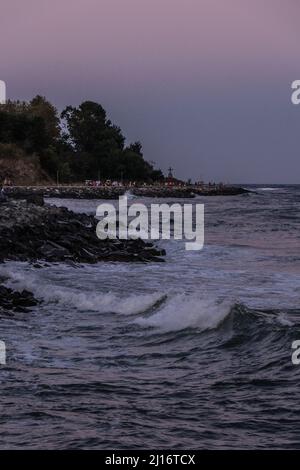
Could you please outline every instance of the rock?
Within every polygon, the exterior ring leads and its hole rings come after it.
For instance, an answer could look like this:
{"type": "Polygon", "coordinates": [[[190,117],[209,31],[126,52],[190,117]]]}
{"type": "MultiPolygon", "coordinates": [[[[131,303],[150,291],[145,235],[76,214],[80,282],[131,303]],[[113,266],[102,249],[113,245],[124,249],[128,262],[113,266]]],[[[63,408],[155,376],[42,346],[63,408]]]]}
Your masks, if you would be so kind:
{"type": "Polygon", "coordinates": [[[151,243],[146,243],[141,240],[99,240],[96,234],[96,218],[85,214],[76,214],[63,207],[43,206],[29,203],[23,200],[10,200],[1,205],[0,220],[0,260],[30,261],[35,264],[41,261],[52,262],[95,263],[101,261],[163,261],[160,257],[164,256],[164,252],[158,249],[151,243]]]}
{"type": "Polygon", "coordinates": [[[141,197],[164,198],[193,198],[196,196],[192,192],[191,188],[187,187],[177,187],[152,186],[148,187],[134,188],[133,187],[132,192],[135,196],[141,197]]]}
{"type": "Polygon", "coordinates": [[[39,303],[34,297],[32,293],[24,289],[22,292],[13,291],[13,290],[2,285],[0,285],[0,312],[2,313],[23,312],[27,312],[30,308],[35,306],[39,304],[39,303]]]}
{"type": "Polygon", "coordinates": [[[27,203],[35,204],[41,206],[45,205],[44,204],[44,199],[42,195],[34,194],[29,194],[26,198],[27,203]]]}
{"type": "Polygon", "coordinates": [[[43,198],[94,199],[117,199],[128,191],[132,194],[139,197],[168,198],[193,198],[197,195],[207,196],[228,195],[238,195],[250,192],[238,186],[212,185],[206,185],[201,187],[197,186],[162,186],[150,185],[148,186],[131,187],[127,186],[118,187],[112,186],[91,187],[87,186],[62,186],[56,187],[52,186],[32,187],[33,186],[25,187],[17,186],[4,188],[7,196],[16,199],[24,199],[39,206],[43,204],[43,198]]]}
{"type": "Polygon", "coordinates": [[[58,261],[62,259],[71,258],[71,254],[70,254],[69,250],[55,243],[48,241],[42,245],[39,249],[38,252],[41,256],[41,258],[56,261],[54,260],[58,260],[58,261]]]}
{"type": "Polygon", "coordinates": [[[203,196],[234,196],[251,193],[247,190],[241,187],[233,186],[223,186],[221,187],[215,187],[203,189],[204,188],[194,188],[193,191],[195,194],[203,196]]]}

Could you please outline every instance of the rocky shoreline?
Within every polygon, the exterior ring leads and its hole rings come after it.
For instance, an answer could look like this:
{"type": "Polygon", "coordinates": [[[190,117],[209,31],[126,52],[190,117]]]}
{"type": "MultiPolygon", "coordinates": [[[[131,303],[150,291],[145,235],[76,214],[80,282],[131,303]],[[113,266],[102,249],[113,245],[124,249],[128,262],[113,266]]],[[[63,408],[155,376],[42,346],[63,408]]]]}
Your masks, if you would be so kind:
{"type": "Polygon", "coordinates": [[[63,207],[33,204],[22,200],[10,200],[1,204],[0,219],[0,261],[11,260],[36,262],[40,261],[51,262],[96,263],[100,261],[138,261],[143,262],[164,260],[160,257],[165,255],[164,251],[158,249],[151,243],[147,243],[140,239],[136,240],[99,240],[96,234],[97,221],[94,216],[74,213],[63,207]]]}
{"type": "MultiPolygon", "coordinates": [[[[140,239],[136,240],[108,240],[100,241],[96,235],[96,228],[97,220],[92,216],[84,214],[76,214],[63,207],[50,206],[44,203],[44,198],[50,197],[83,199],[115,199],[126,192],[126,188],[122,187],[10,187],[5,190],[8,200],[0,203],[0,262],[11,261],[29,261],[36,267],[41,267],[43,263],[62,262],[74,265],[78,263],[96,263],[102,261],[133,262],[163,262],[164,250],[160,250],[151,243],[147,243],[140,239]]],[[[198,188],[179,188],[153,187],[130,188],[131,193],[139,197],[195,197],[195,195],[236,195],[248,192],[242,188],[234,187],[223,187],[220,194],[220,189],[211,189],[207,193],[198,188]]],[[[38,304],[31,293],[26,291],[16,292],[2,284],[3,280],[0,279],[0,311],[10,312],[25,311],[29,308],[38,304]]]]}
{"type": "Polygon", "coordinates": [[[197,188],[193,189],[193,193],[197,195],[204,196],[236,196],[245,194],[249,194],[251,191],[248,190],[238,186],[222,186],[224,187],[216,188],[205,189],[197,188]]]}
{"type": "MultiPolygon", "coordinates": [[[[36,267],[42,267],[44,263],[63,262],[74,266],[78,263],[96,263],[101,261],[144,262],[162,262],[166,251],[160,250],[151,243],[147,243],[140,239],[136,240],[99,240],[96,235],[96,227],[97,221],[94,217],[83,214],[76,214],[66,208],[44,205],[43,199],[36,196],[36,204],[22,200],[9,200],[0,204],[0,262],[11,261],[29,261],[36,267]]],[[[0,279],[0,312],[20,312],[25,311],[29,308],[38,304],[31,293],[26,291],[16,292],[3,285],[4,279],[0,279]]]]}
{"type": "Polygon", "coordinates": [[[27,186],[14,186],[5,188],[5,192],[7,196],[16,199],[26,199],[31,196],[38,196],[46,198],[90,199],[116,199],[128,191],[133,195],[138,197],[169,198],[193,198],[197,195],[206,196],[232,196],[244,194],[250,192],[243,188],[235,186],[199,187],[195,186],[181,187],[172,187],[156,186],[129,187],[125,186],[121,187],[107,186],[96,187],[82,186],[27,186]]]}

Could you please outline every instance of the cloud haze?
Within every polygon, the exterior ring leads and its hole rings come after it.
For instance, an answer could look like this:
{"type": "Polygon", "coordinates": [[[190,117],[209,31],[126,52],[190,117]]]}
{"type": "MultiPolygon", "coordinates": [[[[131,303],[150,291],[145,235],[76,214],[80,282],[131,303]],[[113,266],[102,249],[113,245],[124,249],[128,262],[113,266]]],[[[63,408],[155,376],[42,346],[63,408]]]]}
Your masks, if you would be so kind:
{"type": "Polygon", "coordinates": [[[121,126],[129,140],[142,140],[146,158],[154,161],[165,170],[170,164],[176,169],[176,176],[240,182],[299,182],[300,107],[292,106],[290,99],[292,81],[300,78],[299,53],[300,36],[299,23],[300,3],[295,0],[144,0],[2,0],[0,22],[1,63],[0,78],[6,81],[8,96],[13,99],[28,99],[37,93],[45,95],[61,109],[67,104],[77,104],[86,99],[99,101],[107,109],[112,120],[121,126]]]}

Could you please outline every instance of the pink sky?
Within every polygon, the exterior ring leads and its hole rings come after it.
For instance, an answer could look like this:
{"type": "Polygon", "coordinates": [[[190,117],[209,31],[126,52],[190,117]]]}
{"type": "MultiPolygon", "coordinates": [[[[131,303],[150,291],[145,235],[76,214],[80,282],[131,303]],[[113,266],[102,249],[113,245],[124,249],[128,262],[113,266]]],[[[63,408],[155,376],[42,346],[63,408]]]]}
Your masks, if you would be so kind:
{"type": "Polygon", "coordinates": [[[269,154],[277,150],[273,179],[283,175],[287,181],[294,176],[280,156],[287,143],[290,154],[290,165],[296,164],[296,140],[293,147],[290,138],[300,124],[300,113],[289,107],[289,82],[300,78],[299,53],[300,35],[299,22],[300,4],[298,0],[38,0],[1,0],[0,33],[1,55],[0,78],[6,80],[9,94],[12,98],[30,98],[37,93],[45,94],[60,107],[87,99],[99,100],[108,110],[111,118],[123,128],[130,139],[139,138],[144,144],[146,156],[165,168],[171,163],[181,176],[189,177],[199,165],[199,172],[210,178],[255,179],[269,176],[269,154]],[[247,158],[260,150],[263,164],[260,174],[247,164],[247,158]],[[215,129],[228,119],[221,147],[211,143],[215,129]],[[241,151],[248,141],[253,148],[245,156],[244,164],[240,165],[241,151]],[[273,142],[271,137],[281,129],[282,137],[279,146],[273,142]],[[257,127],[249,131],[249,115],[257,123],[257,127]],[[190,120],[190,125],[185,127],[181,121],[190,120]],[[226,113],[221,110],[225,106],[231,109],[226,113]],[[245,128],[241,127],[240,120],[244,120],[245,128]],[[235,138],[236,127],[240,137],[235,138]],[[183,165],[182,154],[187,156],[183,165]],[[265,125],[265,135],[261,132],[265,125]]]}

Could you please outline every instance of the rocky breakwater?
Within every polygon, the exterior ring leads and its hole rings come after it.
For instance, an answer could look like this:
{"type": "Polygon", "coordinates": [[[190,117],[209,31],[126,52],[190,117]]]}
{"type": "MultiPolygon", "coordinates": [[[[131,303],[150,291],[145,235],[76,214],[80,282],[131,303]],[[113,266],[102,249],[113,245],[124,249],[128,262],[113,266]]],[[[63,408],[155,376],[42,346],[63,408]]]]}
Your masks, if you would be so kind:
{"type": "Polygon", "coordinates": [[[241,187],[236,186],[214,185],[210,186],[206,185],[202,187],[191,185],[189,186],[175,186],[171,187],[165,186],[155,186],[141,187],[131,188],[131,193],[138,197],[167,198],[193,198],[197,195],[208,196],[235,196],[247,193],[249,193],[249,191],[241,187]]]}
{"type": "Polygon", "coordinates": [[[97,220],[92,216],[74,213],[65,208],[45,205],[39,205],[20,200],[10,200],[0,205],[0,261],[10,260],[38,262],[40,259],[47,262],[94,263],[101,261],[131,261],[140,262],[163,261],[164,251],[157,248],[151,243],[147,243],[142,240],[99,240],[96,235],[97,220]]]}
{"type": "Polygon", "coordinates": [[[145,186],[135,187],[125,186],[101,186],[97,187],[81,186],[68,186],[50,187],[44,186],[38,187],[30,186],[26,187],[18,186],[9,187],[5,188],[5,192],[8,197],[16,199],[27,199],[33,197],[72,199],[117,199],[128,191],[132,194],[141,197],[180,198],[190,198],[194,197],[190,188],[186,187],[145,186]]]}
{"type": "Polygon", "coordinates": [[[235,186],[217,186],[215,187],[210,187],[212,188],[206,187],[202,188],[197,187],[193,187],[193,193],[198,195],[205,196],[236,196],[246,194],[251,192],[241,187],[235,186]]]}
{"type": "Polygon", "coordinates": [[[35,198],[39,197],[43,198],[84,199],[116,199],[128,192],[138,197],[167,198],[193,198],[197,195],[208,196],[217,196],[238,195],[250,192],[238,186],[226,186],[222,185],[209,187],[208,185],[202,187],[194,186],[158,186],[154,185],[131,187],[125,185],[123,186],[101,186],[97,187],[83,186],[35,186],[14,186],[5,188],[5,193],[9,198],[30,200],[30,198],[35,198]]]}
{"type": "Polygon", "coordinates": [[[16,199],[26,199],[33,196],[36,197],[69,199],[118,199],[119,196],[123,195],[126,190],[126,187],[121,187],[103,186],[99,187],[79,186],[15,186],[10,187],[6,187],[5,192],[8,197],[16,199]]]}
{"type": "Polygon", "coordinates": [[[139,187],[131,188],[130,191],[132,194],[138,197],[164,198],[194,198],[195,196],[192,191],[189,187],[176,187],[154,186],[150,186],[148,187],[139,187]]]}

